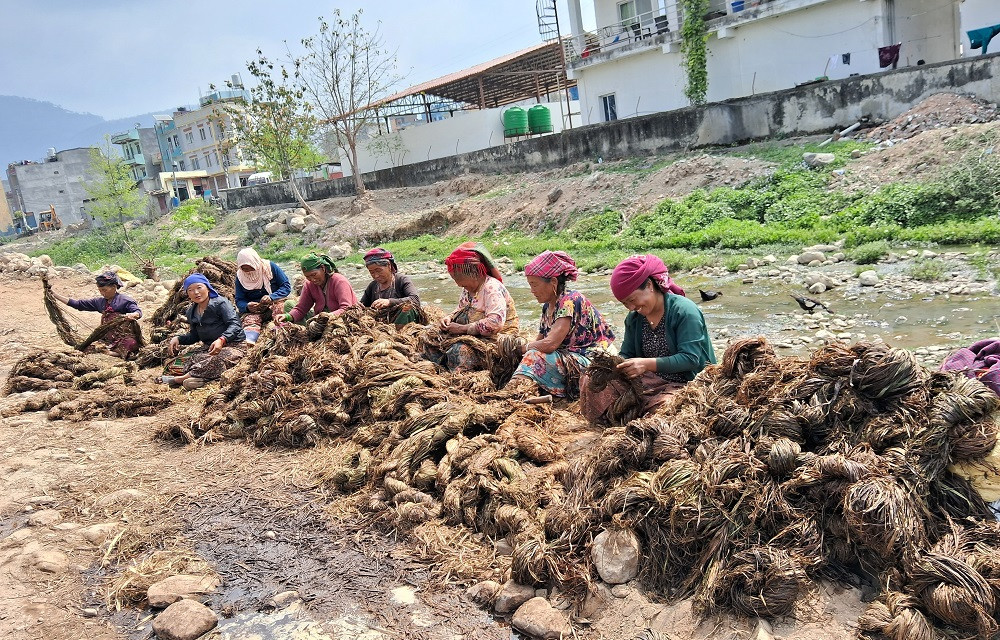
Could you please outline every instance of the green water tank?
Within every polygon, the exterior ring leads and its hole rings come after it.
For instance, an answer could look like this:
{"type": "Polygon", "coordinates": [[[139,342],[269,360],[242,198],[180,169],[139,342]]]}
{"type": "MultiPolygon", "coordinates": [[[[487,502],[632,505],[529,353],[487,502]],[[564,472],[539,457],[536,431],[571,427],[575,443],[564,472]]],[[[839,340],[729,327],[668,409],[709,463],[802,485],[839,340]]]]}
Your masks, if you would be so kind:
{"type": "Polygon", "coordinates": [[[516,106],[508,109],[503,113],[502,120],[504,128],[504,137],[512,137],[526,135],[529,133],[528,120],[528,112],[522,108],[516,106]]]}
{"type": "Polygon", "coordinates": [[[551,115],[549,108],[541,104],[537,104],[528,110],[528,125],[531,134],[551,133],[553,130],[551,115]]]}

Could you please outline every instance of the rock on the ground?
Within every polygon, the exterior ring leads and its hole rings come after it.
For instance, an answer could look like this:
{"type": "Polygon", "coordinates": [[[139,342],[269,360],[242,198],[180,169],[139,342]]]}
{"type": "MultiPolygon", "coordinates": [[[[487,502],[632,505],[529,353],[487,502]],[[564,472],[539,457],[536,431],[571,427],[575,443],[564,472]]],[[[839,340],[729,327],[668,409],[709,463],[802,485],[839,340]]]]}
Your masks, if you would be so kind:
{"type": "Polygon", "coordinates": [[[170,605],[156,617],[153,623],[153,631],[160,640],[195,640],[217,626],[219,620],[215,613],[200,603],[193,600],[182,600],[170,605]]]}
{"type": "Polygon", "coordinates": [[[502,614],[511,613],[528,600],[536,596],[534,587],[520,584],[512,581],[507,581],[500,588],[494,601],[494,608],[497,613],[502,614]]]}
{"type": "Polygon", "coordinates": [[[32,566],[41,571],[48,573],[65,573],[69,568],[69,560],[67,556],[60,551],[52,549],[38,549],[30,555],[30,562],[32,566]]]}
{"type": "Polygon", "coordinates": [[[28,525],[37,527],[42,526],[49,526],[54,525],[60,522],[62,517],[59,511],[54,509],[45,509],[34,513],[28,518],[28,525]]]}
{"type": "Polygon", "coordinates": [[[305,228],[306,224],[304,217],[300,216],[293,216],[288,219],[286,225],[288,230],[294,232],[301,232],[305,228]]]}
{"type": "Polygon", "coordinates": [[[808,286],[808,290],[810,293],[817,294],[825,292],[827,289],[826,285],[821,282],[816,282],[813,284],[808,286]]]}
{"type": "Polygon", "coordinates": [[[277,594],[268,601],[268,605],[276,610],[280,610],[300,601],[301,597],[298,591],[294,590],[289,590],[277,594]]]}
{"type": "Polygon", "coordinates": [[[565,613],[552,607],[546,599],[541,597],[535,597],[522,604],[515,612],[512,619],[512,627],[535,638],[546,640],[555,640],[571,636],[572,628],[565,613]]]}
{"type": "Polygon", "coordinates": [[[803,161],[807,166],[815,168],[818,167],[823,167],[833,163],[837,159],[833,153],[814,153],[808,152],[803,154],[803,161]]]}
{"type": "Polygon", "coordinates": [[[117,503],[132,502],[146,497],[146,493],[140,490],[132,488],[117,490],[101,498],[97,501],[97,505],[102,507],[117,503]]]}
{"type": "Polygon", "coordinates": [[[599,574],[604,581],[609,584],[622,584],[635,578],[637,574],[640,554],[640,543],[635,534],[628,530],[604,530],[594,540],[591,551],[593,560],[599,574]]]}
{"type": "Polygon", "coordinates": [[[101,523],[89,526],[80,530],[82,537],[90,543],[98,546],[104,543],[114,533],[118,526],[116,523],[101,523]]]}
{"type": "Polygon", "coordinates": [[[268,224],[264,227],[264,232],[269,236],[273,237],[279,235],[283,233],[287,230],[287,226],[283,223],[274,221],[268,224]]]}
{"type": "Polygon", "coordinates": [[[163,608],[183,599],[187,599],[213,592],[220,584],[220,580],[213,576],[175,575],[155,583],[147,589],[147,599],[151,607],[158,608],[163,608]]]}
{"type": "Polygon", "coordinates": [[[547,200],[549,205],[553,204],[558,201],[563,194],[563,190],[561,188],[557,188],[548,193],[547,200]]]}
{"type": "Polygon", "coordinates": [[[472,600],[478,604],[483,605],[487,605],[491,603],[501,590],[501,584],[491,580],[487,580],[478,583],[466,589],[466,595],[472,600]]]}
{"type": "Polygon", "coordinates": [[[821,262],[825,260],[825,256],[822,252],[816,251],[806,251],[797,256],[797,261],[799,264],[806,265],[814,261],[819,261],[821,262]]]}
{"type": "Polygon", "coordinates": [[[921,252],[920,257],[926,259],[937,257],[938,255],[936,252],[926,249],[921,252]]]}
{"type": "Polygon", "coordinates": [[[318,235],[321,230],[321,226],[316,223],[309,223],[302,229],[302,233],[307,236],[312,235],[318,235]]]}
{"type": "Polygon", "coordinates": [[[865,286],[876,286],[879,282],[879,278],[877,272],[873,270],[869,270],[862,272],[859,276],[859,281],[860,285],[865,286]]]}
{"type": "Polygon", "coordinates": [[[327,252],[330,257],[335,260],[343,260],[353,253],[353,249],[350,243],[346,242],[333,244],[329,247],[327,252]]]}

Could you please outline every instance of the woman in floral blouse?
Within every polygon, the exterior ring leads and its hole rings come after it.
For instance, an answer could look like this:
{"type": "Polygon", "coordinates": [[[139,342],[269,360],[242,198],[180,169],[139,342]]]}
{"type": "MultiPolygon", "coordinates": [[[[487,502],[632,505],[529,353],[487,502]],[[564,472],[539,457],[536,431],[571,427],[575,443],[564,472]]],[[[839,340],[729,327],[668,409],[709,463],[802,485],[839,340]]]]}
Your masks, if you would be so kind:
{"type": "Polygon", "coordinates": [[[532,294],[543,305],[537,338],[526,345],[524,356],[512,380],[531,380],[546,393],[560,397],[576,397],[578,393],[575,376],[567,376],[568,371],[585,369],[590,363],[589,355],[595,350],[608,350],[615,338],[613,332],[595,306],[580,292],[566,289],[566,281],[576,281],[579,272],[572,258],[562,251],[545,251],[526,265],[525,272],[532,294]]]}
{"type": "MultiPolygon", "coordinates": [[[[501,334],[517,334],[519,326],[514,302],[502,281],[502,277],[495,265],[489,252],[480,244],[468,242],[459,246],[445,261],[449,274],[462,291],[456,310],[441,321],[440,328],[447,333],[458,335],[471,335],[489,339],[501,334]]],[[[454,371],[471,371],[483,368],[480,358],[466,345],[459,343],[442,352],[429,348],[424,356],[454,371]]]]}

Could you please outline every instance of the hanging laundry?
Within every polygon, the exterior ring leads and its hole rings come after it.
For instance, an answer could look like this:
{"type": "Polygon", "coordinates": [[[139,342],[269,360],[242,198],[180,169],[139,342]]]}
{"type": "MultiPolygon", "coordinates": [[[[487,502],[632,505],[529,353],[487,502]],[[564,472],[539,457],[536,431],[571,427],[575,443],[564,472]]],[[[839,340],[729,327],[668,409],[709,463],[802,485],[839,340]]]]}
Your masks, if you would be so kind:
{"type": "Polygon", "coordinates": [[[993,25],[993,26],[967,31],[970,42],[971,48],[976,49],[982,48],[982,55],[986,54],[990,42],[996,35],[1000,34],[1000,25],[993,25]]]}
{"type": "Polygon", "coordinates": [[[826,65],[825,74],[837,68],[839,64],[840,60],[840,55],[832,55],[828,60],[826,65]]]}
{"type": "Polygon", "coordinates": [[[891,45],[878,48],[879,64],[881,68],[886,68],[890,66],[894,69],[896,68],[899,60],[901,43],[891,45]]]}
{"type": "Polygon", "coordinates": [[[851,53],[844,53],[842,54],[841,55],[841,63],[844,65],[850,65],[851,63],[851,53]]]}

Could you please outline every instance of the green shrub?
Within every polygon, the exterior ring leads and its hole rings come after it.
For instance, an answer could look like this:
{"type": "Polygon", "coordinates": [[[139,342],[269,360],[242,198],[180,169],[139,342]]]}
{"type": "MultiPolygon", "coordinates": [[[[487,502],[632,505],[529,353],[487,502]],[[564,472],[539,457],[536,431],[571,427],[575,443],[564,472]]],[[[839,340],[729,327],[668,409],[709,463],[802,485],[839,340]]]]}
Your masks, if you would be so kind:
{"type": "Polygon", "coordinates": [[[932,282],[941,280],[947,270],[946,265],[941,261],[937,259],[917,259],[909,268],[907,272],[913,278],[921,281],[932,282]]]}
{"type": "Polygon", "coordinates": [[[578,240],[603,240],[615,236],[621,231],[623,223],[622,216],[618,211],[608,208],[604,212],[581,219],[570,228],[567,235],[578,240]]]}
{"type": "Polygon", "coordinates": [[[884,240],[881,240],[862,244],[858,246],[849,253],[849,258],[858,264],[863,265],[872,264],[876,263],[890,252],[891,248],[888,242],[884,240]]]}

